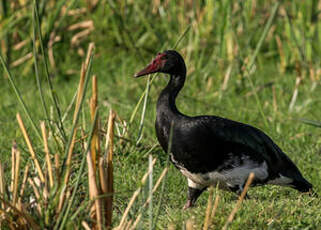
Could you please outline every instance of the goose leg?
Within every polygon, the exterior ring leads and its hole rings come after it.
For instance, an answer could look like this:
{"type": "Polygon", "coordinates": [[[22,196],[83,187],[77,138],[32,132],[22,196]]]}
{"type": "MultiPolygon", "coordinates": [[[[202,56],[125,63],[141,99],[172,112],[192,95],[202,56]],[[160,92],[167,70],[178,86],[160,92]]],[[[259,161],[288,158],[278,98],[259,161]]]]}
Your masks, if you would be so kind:
{"type": "MultiPolygon", "coordinates": [[[[233,193],[234,192],[240,197],[243,191],[243,186],[237,185],[239,186],[230,187],[230,189],[233,193]]],[[[246,192],[244,199],[250,199],[250,198],[246,192]]]]}
{"type": "Polygon", "coordinates": [[[188,182],[188,199],[186,203],[183,208],[184,210],[194,206],[195,203],[198,198],[201,194],[207,187],[199,184],[194,183],[192,180],[188,179],[187,178],[188,182]]]}

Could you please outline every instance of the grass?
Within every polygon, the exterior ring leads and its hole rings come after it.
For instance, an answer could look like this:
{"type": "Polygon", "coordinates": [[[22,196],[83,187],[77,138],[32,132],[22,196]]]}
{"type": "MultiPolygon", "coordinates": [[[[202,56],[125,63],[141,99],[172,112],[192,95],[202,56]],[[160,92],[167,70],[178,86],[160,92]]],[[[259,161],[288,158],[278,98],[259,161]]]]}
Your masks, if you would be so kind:
{"type": "MultiPolygon", "coordinates": [[[[35,1],[26,1],[25,6],[11,5],[1,9],[6,11],[0,19],[1,54],[8,63],[14,81],[40,132],[39,120],[49,122],[43,108],[37,85],[41,83],[44,101],[47,106],[53,129],[60,133],[58,107],[63,115],[77,90],[80,68],[90,41],[95,43],[95,52],[90,73],[97,75],[99,116],[102,131],[107,131],[106,122],[111,107],[127,125],[126,139],[120,139],[117,129],[122,132],[123,126],[117,120],[113,161],[114,175],[113,227],[118,225],[133,193],[142,188],[127,217],[134,220],[140,212],[142,216],[137,227],[141,229],[165,229],[172,223],[178,230],[191,220],[197,230],[203,226],[207,205],[208,191],[201,196],[196,207],[187,211],[181,211],[187,197],[187,186],[184,178],[171,164],[161,186],[152,195],[152,205],[141,208],[150,194],[151,186],[148,181],[155,183],[167,164],[167,157],[157,144],[154,128],[155,106],[158,95],[167,82],[167,78],[161,74],[153,80],[148,96],[138,107],[137,113],[133,112],[146,87],[146,79],[133,79],[134,73],[144,67],[157,52],[174,47],[178,40],[177,50],[185,57],[188,70],[188,76],[184,87],[177,100],[177,105],[181,112],[190,115],[213,114],[250,124],[263,130],[283,149],[298,166],[304,175],[315,187],[315,191],[321,194],[320,171],[320,113],[321,74],[320,59],[321,47],[319,5],[318,1],[284,1],[279,4],[275,16],[271,17],[276,1],[261,1],[251,0],[231,2],[227,1],[188,1],[184,3],[151,1],[148,5],[143,1],[101,1],[95,6],[89,6],[89,1],[60,1],[47,4],[37,0],[44,47],[44,53],[41,48],[39,29],[30,12],[35,1]],[[153,178],[142,184],[141,179],[148,169],[150,153],[157,160],[153,168],[153,178]],[[31,52],[38,53],[37,64],[32,57],[16,66],[12,64],[31,52]],[[78,27],[74,30],[69,30],[71,25],[90,20],[95,27],[78,27]],[[72,43],[74,36],[87,29],[88,33],[77,42],[72,43]],[[57,39],[51,48],[47,45],[53,33],[57,39]],[[13,47],[24,40],[25,45],[18,49],[13,47]],[[38,67],[38,84],[33,64],[38,67]],[[47,75],[52,82],[53,90],[48,85],[47,75]],[[57,96],[57,107],[51,99],[57,96]],[[48,64],[48,75],[44,61],[48,64]],[[84,12],[76,14],[76,9],[84,12]],[[35,43],[30,35],[35,36],[35,43]],[[61,11],[61,7],[69,11],[61,11]],[[144,106],[146,110],[142,118],[144,106]],[[50,58],[51,51],[54,59],[50,58]]],[[[302,195],[291,189],[274,186],[250,188],[249,194],[252,199],[243,202],[230,225],[230,229],[317,229],[321,224],[320,199],[302,195]]],[[[1,77],[0,112],[0,161],[5,167],[6,181],[10,181],[11,170],[10,166],[12,141],[16,140],[18,148],[21,152],[21,165],[25,166],[29,160],[29,152],[15,118],[17,111],[21,114],[43,170],[45,162],[42,143],[27,118],[16,97],[4,70],[0,68],[1,77]]],[[[222,229],[236,203],[236,197],[231,193],[214,190],[213,197],[220,196],[216,212],[208,229],[222,229]]],[[[78,130],[83,129],[87,136],[90,132],[91,116],[89,108],[89,89],[80,113],[78,130]]],[[[84,208],[78,210],[72,205],[66,218],[78,211],[72,222],[67,221],[65,228],[70,230],[72,225],[81,228],[81,221],[85,219],[92,227],[93,222],[84,208]]],[[[89,191],[87,179],[87,166],[78,182],[81,194],[85,194],[85,198],[75,194],[75,203],[89,202],[89,191]]],[[[62,138],[61,147],[51,139],[49,145],[51,154],[57,151],[62,159],[67,150],[67,140],[62,138]]],[[[66,138],[70,138],[73,122],[72,113],[69,113],[63,125],[66,138]]],[[[75,174],[80,171],[82,156],[76,153],[72,169],[75,174]]],[[[33,189],[29,185],[25,194],[31,196],[33,189]]],[[[76,186],[76,177],[71,177],[71,186],[76,186]]],[[[85,151],[76,145],[75,151],[85,151]]]]}

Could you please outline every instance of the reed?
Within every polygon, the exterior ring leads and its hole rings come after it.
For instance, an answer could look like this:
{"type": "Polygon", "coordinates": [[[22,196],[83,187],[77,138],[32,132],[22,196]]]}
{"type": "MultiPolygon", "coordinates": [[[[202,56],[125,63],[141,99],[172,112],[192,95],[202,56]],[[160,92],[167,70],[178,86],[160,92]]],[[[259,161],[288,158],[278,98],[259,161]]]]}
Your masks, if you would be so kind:
{"type": "Polygon", "coordinates": [[[31,157],[34,162],[41,181],[43,183],[45,182],[45,178],[43,172],[41,168],[38,160],[36,156],[36,154],[31,143],[30,139],[28,135],[24,124],[19,113],[18,112],[16,116],[19,124],[20,128],[22,132],[27,145],[29,149],[29,151],[31,155],[31,157]]]}
{"type": "MultiPolygon", "coordinates": [[[[122,229],[124,226],[126,219],[128,215],[129,211],[133,205],[138,196],[142,189],[142,187],[140,186],[133,194],[123,214],[120,222],[117,228],[118,229],[122,229]]],[[[141,185],[144,185],[145,184],[149,174],[151,173],[150,168],[144,175],[141,180],[141,185]]],[[[153,166],[156,162],[156,157],[152,163],[153,166]]]]}
{"type": "Polygon", "coordinates": [[[248,179],[240,196],[234,208],[231,212],[225,224],[222,229],[222,230],[226,230],[230,224],[233,220],[236,213],[240,207],[244,199],[251,184],[254,178],[254,173],[250,173],[248,179]]]}
{"type": "Polygon", "coordinates": [[[203,226],[203,230],[207,230],[209,228],[210,216],[212,208],[213,194],[213,187],[211,187],[209,191],[208,201],[206,210],[205,215],[204,223],[203,226]]]}
{"type": "Polygon", "coordinates": [[[109,147],[104,150],[107,151],[107,157],[105,167],[107,172],[106,173],[106,178],[104,178],[105,184],[106,182],[106,186],[104,189],[105,194],[107,194],[107,196],[105,200],[105,206],[106,224],[107,228],[112,226],[112,211],[114,187],[113,162],[114,137],[114,126],[115,114],[113,110],[110,110],[109,117],[107,133],[106,140],[106,145],[109,147]]]}

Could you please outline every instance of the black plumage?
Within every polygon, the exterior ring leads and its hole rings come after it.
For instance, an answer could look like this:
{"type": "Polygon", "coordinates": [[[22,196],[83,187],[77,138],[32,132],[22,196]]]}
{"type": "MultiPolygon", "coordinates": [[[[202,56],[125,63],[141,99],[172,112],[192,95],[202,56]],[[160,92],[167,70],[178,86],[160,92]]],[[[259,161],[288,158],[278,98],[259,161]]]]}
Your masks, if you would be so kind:
{"type": "Polygon", "coordinates": [[[199,196],[208,186],[213,185],[219,182],[221,188],[230,190],[239,193],[241,192],[248,176],[252,170],[255,174],[253,185],[272,184],[284,185],[292,187],[302,192],[307,192],[312,190],[312,185],[306,180],[305,180],[296,166],[289,158],[267,135],[260,130],[249,125],[216,116],[203,116],[189,117],[179,112],[176,106],[175,101],[177,95],[184,85],[186,74],[186,68],[184,60],[179,53],[173,50],[169,50],[160,54],[144,69],[135,75],[137,77],[152,73],[159,72],[170,74],[170,79],[168,84],[163,90],[160,95],[157,103],[156,132],[158,140],[164,151],[167,152],[170,135],[170,130],[173,129],[171,152],[169,153],[171,160],[178,169],[187,177],[189,186],[188,201],[185,207],[189,207],[193,205],[199,196]]]}

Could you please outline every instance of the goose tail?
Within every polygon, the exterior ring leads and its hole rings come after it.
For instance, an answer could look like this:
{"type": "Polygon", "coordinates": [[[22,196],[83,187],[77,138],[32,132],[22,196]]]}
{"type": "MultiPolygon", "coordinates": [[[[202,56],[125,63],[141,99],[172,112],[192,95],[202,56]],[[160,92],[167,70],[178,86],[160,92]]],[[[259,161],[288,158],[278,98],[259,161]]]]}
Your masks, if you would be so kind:
{"type": "Polygon", "coordinates": [[[292,186],[296,189],[301,192],[312,192],[312,184],[302,177],[298,180],[296,180],[292,182],[292,186]]]}

